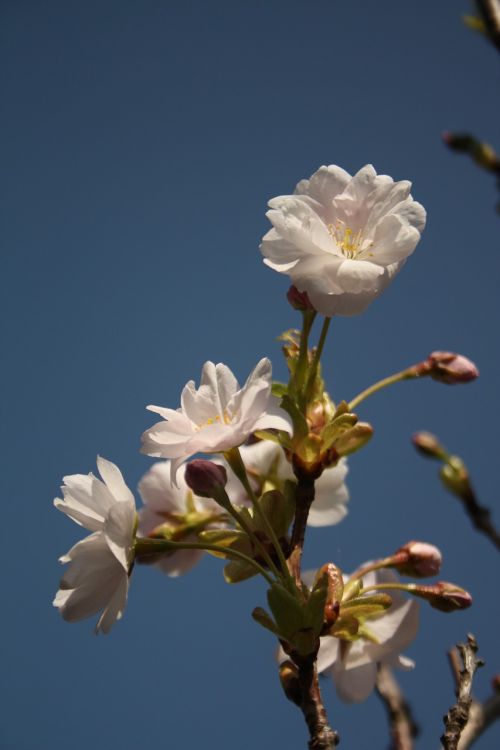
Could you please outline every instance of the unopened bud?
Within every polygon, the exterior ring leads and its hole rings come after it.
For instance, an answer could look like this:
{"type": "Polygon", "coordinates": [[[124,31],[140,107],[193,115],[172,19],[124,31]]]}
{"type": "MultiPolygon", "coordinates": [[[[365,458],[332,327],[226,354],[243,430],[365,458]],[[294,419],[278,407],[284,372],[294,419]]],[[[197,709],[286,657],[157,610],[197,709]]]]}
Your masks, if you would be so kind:
{"type": "Polygon", "coordinates": [[[478,369],[473,362],[464,356],[450,352],[437,351],[430,354],[427,360],[429,367],[429,374],[433,379],[446,384],[459,384],[468,382],[477,378],[479,374],[478,369]]]}
{"type": "Polygon", "coordinates": [[[427,600],[432,607],[444,612],[450,612],[465,609],[471,606],[472,602],[472,597],[467,591],[456,585],[448,582],[441,581],[433,585],[426,586],[416,585],[411,587],[411,593],[419,597],[427,600]]]}
{"type": "Polygon", "coordinates": [[[325,575],[327,579],[327,595],[325,605],[325,623],[329,626],[333,625],[338,618],[344,589],[343,577],[341,571],[332,563],[327,563],[320,568],[317,572],[313,588],[313,590],[325,575]]]}
{"type": "Polygon", "coordinates": [[[470,495],[471,491],[471,487],[467,468],[461,459],[456,456],[450,456],[448,460],[442,467],[440,471],[440,477],[446,488],[454,494],[464,498],[470,495]]]}
{"type": "Polygon", "coordinates": [[[314,308],[311,303],[308,296],[307,292],[300,292],[294,284],[289,289],[287,293],[287,299],[290,304],[294,309],[299,311],[314,310],[314,308]]]}
{"type": "Polygon", "coordinates": [[[412,441],[416,449],[424,456],[440,460],[444,460],[447,454],[439,442],[436,436],[428,432],[423,431],[415,433],[412,437],[412,441]]]}
{"type": "Polygon", "coordinates": [[[352,427],[353,428],[347,430],[336,439],[333,446],[337,455],[342,456],[348,455],[362,448],[371,438],[373,434],[373,427],[367,423],[359,422],[352,427]]]}
{"type": "Polygon", "coordinates": [[[399,573],[407,576],[424,577],[430,577],[438,574],[440,570],[442,559],[442,555],[438,548],[430,544],[418,541],[410,541],[397,550],[392,559],[393,563],[389,566],[397,569],[399,573]]]}
{"type": "Polygon", "coordinates": [[[225,486],[227,482],[227,473],[224,467],[207,460],[201,459],[196,459],[188,463],[185,472],[185,480],[187,484],[194,493],[201,497],[214,498],[225,486]]]}
{"type": "Polygon", "coordinates": [[[297,705],[301,705],[302,699],[302,693],[298,674],[298,670],[294,663],[288,660],[279,665],[279,676],[282,687],[287,698],[297,705]]]}

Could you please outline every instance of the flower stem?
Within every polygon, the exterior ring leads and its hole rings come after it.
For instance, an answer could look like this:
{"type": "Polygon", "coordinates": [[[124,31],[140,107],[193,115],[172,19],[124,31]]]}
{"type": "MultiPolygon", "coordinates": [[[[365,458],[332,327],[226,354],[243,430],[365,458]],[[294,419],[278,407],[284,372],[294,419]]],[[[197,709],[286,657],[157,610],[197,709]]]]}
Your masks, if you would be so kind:
{"type": "Polygon", "coordinates": [[[316,316],[316,312],[308,310],[303,312],[303,323],[300,338],[299,354],[292,383],[293,389],[297,395],[300,395],[307,375],[308,361],[308,341],[310,332],[316,316]]]}
{"type": "Polygon", "coordinates": [[[373,394],[384,388],[394,384],[395,383],[417,377],[413,368],[409,368],[409,369],[402,371],[382,379],[366,389],[356,396],[349,404],[349,411],[353,411],[360,403],[373,394]]]}
{"type": "Polygon", "coordinates": [[[306,400],[308,399],[311,390],[314,384],[327,335],[331,321],[331,317],[325,317],[322,327],[319,340],[309,372],[309,374],[305,390],[306,400]]]}
{"type": "Polygon", "coordinates": [[[243,553],[239,551],[216,544],[204,543],[173,542],[168,540],[145,538],[137,538],[135,542],[136,555],[139,557],[145,557],[149,555],[155,555],[164,552],[171,552],[183,549],[194,549],[218,552],[222,553],[226,556],[232,556],[254,567],[266,580],[271,585],[274,583],[272,578],[258,562],[243,553]]]}
{"type": "MultiPolygon", "coordinates": [[[[271,541],[275,549],[286,581],[290,582],[291,578],[287,563],[280,543],[272,526],[269,520],[263,512],[249,481],[246,469],[238,447],[237,447],[225,453],[225,457],[232,469],[244,488],[256,512],[262,522],[271,541]]],[[[277,577],[281,577],[278,573],[277,577]]]]}

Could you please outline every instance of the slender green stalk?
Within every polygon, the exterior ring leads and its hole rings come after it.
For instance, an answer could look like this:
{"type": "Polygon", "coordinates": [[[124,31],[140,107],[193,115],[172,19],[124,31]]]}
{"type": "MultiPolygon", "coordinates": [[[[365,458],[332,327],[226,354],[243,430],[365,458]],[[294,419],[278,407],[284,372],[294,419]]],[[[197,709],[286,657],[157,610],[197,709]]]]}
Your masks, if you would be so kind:
{"type": "Polygon", "coordinates": [[[349,411],[353,411],[360,403],[373,394],[384,388],[399,382],[417,377],[412,369],[410,368],[382,379],[366,389],[356,396],[349,404],[349,411]]]}
{"type": "MultiPolygon", "coordinates": [[[[271,557],[263,544],[255,534],[253,530],[246,520],[236,509],[231,502],[224,489],[224,494],[227,501],[223,507],[228,511],[254,544],[258,547],[262,556],[270,570],[273,572],[277,579],[281,578],[280,572],[274,563],[271,557]]],[[[229,451],[223,455],[225,455],[226,459],[231,466],[230,455],[233,451],[229,451]]]]}
{"type": "Polygon", "coordinates": [[[226,459],[241,483],[252,503],[254,510],[261,520],[272,543],[275,549],[286,580],[289,582],[292,580],[284,554],[278,539],[274,530],[268,519],[263,512],[261,507],[249,481],[245,466],[238,447],[224,453],[226,459]]]}
{"type": "Polygon", "coordinates": [[[316,312],[308,310],[303,313],[303,322],[300,339],[299,354],[292,383],[293,389],[300,396],[307,373],[308,363],[308,341],[310,332],[316,316],[316,312]]]}
{"type": "Polygon", "coordinates": [[[236,550],[219,545],[210,543],[203,543],[173,542],[168,540],[144,538],[136,539],[136,550],[139,555],[157,554],[163,552],[180,550],[181,549],[195,549],[209,551],[219,552],[227,556],[232,556],[254,567],[266,580],[271,586],[274,582],[272,578],[258,562],[241,552],[236,550]]]}
{"type": "Polygon", "coordinates": [[[369,591],[376,590],[399,590],[404,591],[408,593],[413,593],[416,587],[414,583],[406,584],[393,582],[391,583],[384,583],[369,585],[365,587],[360,590],[359,595],[361,595],[369,591]]]}
{"type": "Polygon", "coordinates": [[[325,343],[331,321],[331,317],[325,317],[322,327],[318,344],[310,369],[305,391],[307,399],[314,384],[325,343]]]}

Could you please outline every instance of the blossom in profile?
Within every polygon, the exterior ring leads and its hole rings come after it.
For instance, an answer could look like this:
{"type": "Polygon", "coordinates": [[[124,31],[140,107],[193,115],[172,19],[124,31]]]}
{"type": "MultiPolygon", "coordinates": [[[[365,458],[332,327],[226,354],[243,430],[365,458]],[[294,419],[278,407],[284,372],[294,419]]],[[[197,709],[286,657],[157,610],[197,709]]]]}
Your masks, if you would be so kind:
{"type": "MultiPolygon", "coordinates": [[[[209,523],[210,518],[220,517],[221,510],[215,501],[195,495],[186,484],[183,470],[179,472],[177,485],[171,481],[171,469],[169,461],[159,461],[152,466],[139,482],[138,489],[144,505],[139,512],[139,521],[138,534],[143,538],[154,534],[155,529],[164,527],[167,537],[189,542],[197,541],[196,534],[189,530],[200,524],[202,529],[207,528],[203,522],[209,523]]],[[[155,564],[157,568],[170,577],[177,577],[187,572],[198,563],[204,554],[204,550],[180,549],[178,551],[159,557],[155,564]]]]}
{"type": "MultiPolygon", "coordinates": [[[[369,696],[375,686],[378,664],[407,669],[413,668],[414,662],[399,653],[415,639],[418,628],[418,604],[413,600],[405,598],[400,592],[391,590],[392,604],[385,612],[372,619],[368,619],[364,626],[364,631],[368,637],[361,637],[353,641],[345,641],[333,636],[321,636],[318,657],[318,672],[328,674],[332,677],[339,697],[346,702],[362,702],[369,696]]],[[[363,583],[365,587],[378,583],[397,582],[397,576],[390,571],[382,570],[363,575],[363,583]]]]}
{"type": "Polygon", "coordinates": [[[69,563],[53,603],[59,610],[64,619],[71,622],[86,618],[101,611],[95,632],[107,633],[116,620],[120,619],[126,606],[130,573],[133,560],[133,548],[136,520],[135,503],[133,495],[125,483],[120,470],[112,463],[98,456],[97,464],[102,480],[92,475],[73,475],[65,477],[62,489],[63,499],[55,498],[54,506],[92,533],[74,546],[59,561],[63,563],[69,563]]]}
{"type": "MultiPolygon", "coordinates": [[[[315,498],[311,506],[308,518],[308,525],[314,527],[333,525],[338,523],[346,516],[349,493],[345,481],[348,471],[347,461],[343,457],[336,466],[325,469],[315,484],[315,498]]],[[[241,446],[240,452],[255,491],[259,493],[263,489],[275,488],[280,489],[285,481],[294,479],[293,471],[281,447],[274,442],[263,440],[248,446],[241,446]]],[[[248,499],[243,488],[228,466],[228,483],[225,489],[234,503],[241,505],[248,504],[248,499]]]]}
{"type": "Polygon", "coordinates": [[[202,370],[200,386],[197,390],[194,381],[189,381],[182,391],[180,408],[176,410],[157,406],[147,406],[149,410],[157,413],[165,420],[154,425],[142,435],[142,452],[151,456],[172,459],[171,468],[173,482],[179,467],[187,458],[199,452],[211,454],[227,451],[242,444],[254,430],[272,428],[290,430],[290,424],[286,414],[277,407],[271,397],[272,369],[270,359],[264,358],[257,364],[242,388],[229,368],[223,364],[205,363],[202,370]]]}
{"type": "Polygon", "coordinates": [[[362,312],[388,285],[414,250],[425,226],[426,210],[410,196],[411,183],[407,181],[394,182],[391,177],[377,174],[372,165],[367,165],[352,176],[338,166],[321,166],[309,179],[300,181],[291,195],[277,197],[269,201],[268,217],[274,227],[263,238],[261,248],[265,263],[278,272],[288,274],[297,291],[304,293],[317,311],[327,317],[337,314],[352,315],[362,312]]]}

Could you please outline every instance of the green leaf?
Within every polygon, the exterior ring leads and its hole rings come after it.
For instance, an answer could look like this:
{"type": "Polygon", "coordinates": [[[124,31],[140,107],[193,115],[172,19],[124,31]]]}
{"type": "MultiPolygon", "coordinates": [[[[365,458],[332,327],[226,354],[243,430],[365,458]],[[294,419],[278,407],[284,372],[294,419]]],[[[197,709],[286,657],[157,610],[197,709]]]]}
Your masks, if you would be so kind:
{"type": "MultiPolygon", "coordinates": [[[[286,536],[289,527],[294,517],[295,507],[295,503],[286,498],[280,490],[272,490],[265,493],[258,502],[263,513],[270,523],[278,538],[286,536]]],[[[255,521],[259,520],[257,515],[255,521]]],[[[261,530],[266,531],[265,527],[261,530]]]]}
{"type": "Polygon", "coordinates": [[[311,593],[308,600],[306,610],[306,621],[308,626],[312,629],[315,636],[319,636],[323,627],[325,606],[328,592],[328,578],[326,574],[320,579],[311,593]]]}
{"type": "Polygon", "coordinates": [[[238,561],[232,561],[225,565],[223,572],[224,578],[227,583],[238,583],[249,579],[257,574],[255,567],[247,563],[238,561]]]}
{"type": "Polygon", "coordinates": [[[274,617],[279,630],[288,641],[293,642],[294,635],[304,627],[304,610],[302,604],[289,592],[281,584],[275,583],[270,588],[267,595],[268,603],[274,617]]]}
{"type": "Polygon", "coordinates": [[[280,635],[276,625],[268,613],[264,609],[260,607],[256,607],[252,612],[253,619],[257,622],[263,627],[271,632],[275,635],[279,637],[280,635]]]}

